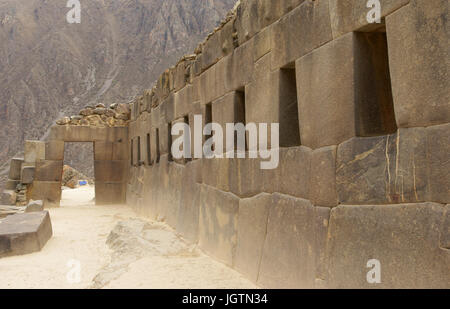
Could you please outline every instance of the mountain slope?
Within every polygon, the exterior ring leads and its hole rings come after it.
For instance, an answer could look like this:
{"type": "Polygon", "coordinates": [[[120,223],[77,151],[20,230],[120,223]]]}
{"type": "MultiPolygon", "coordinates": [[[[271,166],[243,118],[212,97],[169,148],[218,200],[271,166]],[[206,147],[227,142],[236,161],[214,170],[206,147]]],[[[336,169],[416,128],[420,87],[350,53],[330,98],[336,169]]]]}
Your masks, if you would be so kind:
{"type": "Polygon", "coordinates": [[[55,119],[64,114],[74,113],[84,106],[98,102],[110,103],[127,101],[146,88],[150,88],[161,72],[175,62],[184,54],[192,51],[195,47],[218,23],[233,6],[236,0],[81,0],[81,24],[68,24],[66,20],[67,9],[65,0],[0,0],[0,166],[22,149],[24,139],[40,139],[55,119]]]}

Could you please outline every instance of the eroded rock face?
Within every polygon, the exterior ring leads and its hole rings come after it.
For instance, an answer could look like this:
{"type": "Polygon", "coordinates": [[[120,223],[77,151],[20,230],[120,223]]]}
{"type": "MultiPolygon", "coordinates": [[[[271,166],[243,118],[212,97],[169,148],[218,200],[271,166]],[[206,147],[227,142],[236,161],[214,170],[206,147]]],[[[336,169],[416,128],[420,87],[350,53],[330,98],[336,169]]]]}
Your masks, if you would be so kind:
{"type": "Polygon", "coordinates": [[[120,276],[127,271],[128,265],[143,257],[155,256],[176,257],[174,256],[193,257],[200,255],[194,245],[190,245],[186,243],[180,238],[166,225],[162,223],[151,223],[138,219],[132,219],[119,222],[111,232],[106,242],[112,251],[110,263],[101,269],[99,273],[93,280],[92,288],[99,288],[103,287],[120,276]]]}
{"type": "Polygon", "coordinates": [[[89,178],[76,170],[67,165],[66,164],[63,168],[62,182],[62,186],[68,187],[73,189],[77,187],[79,183],[80,180],[86,180],[90,182],[93,180],[89,180],[89,178]]]}

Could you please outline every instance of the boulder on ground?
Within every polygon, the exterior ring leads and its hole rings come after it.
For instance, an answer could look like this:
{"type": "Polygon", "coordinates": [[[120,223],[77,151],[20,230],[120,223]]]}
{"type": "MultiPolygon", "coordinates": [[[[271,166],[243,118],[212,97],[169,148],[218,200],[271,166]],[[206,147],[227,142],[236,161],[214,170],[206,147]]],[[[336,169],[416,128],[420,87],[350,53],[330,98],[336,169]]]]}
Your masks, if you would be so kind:
{"type": "Polygon", "coordinates": [[[82,174],[82,173],[67,165],[63,167],[62,186],[67,187],[73,189],[77,187],[78,187],[79,181],[82,180],[86,180],[90,183],[93,181],[88,178],[88,177],[82,174]]]}

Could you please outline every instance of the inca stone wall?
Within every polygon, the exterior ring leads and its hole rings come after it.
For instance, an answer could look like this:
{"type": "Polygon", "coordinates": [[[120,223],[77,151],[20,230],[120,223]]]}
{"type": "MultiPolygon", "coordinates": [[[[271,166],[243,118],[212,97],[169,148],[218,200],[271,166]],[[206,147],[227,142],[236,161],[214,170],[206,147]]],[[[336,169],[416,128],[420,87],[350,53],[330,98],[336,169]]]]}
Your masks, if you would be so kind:
{"type": "Polygon", "coordinates": [[[366,17],[369,10],[364,0],[242,0],[225,20],[195,51],[162,74],[154,88],[146,92],[131,104],[131,120],[123,119],[101,106],[95,110],[83,110],[80,116],[62,119],[53,129],[45,146],[45,160],[37,160],[34,178],[30,189],[49,204],[59,204],[64,142],[95,142],[96,202],[102,204],[126,202],[144,216],[165,221],[187,239],[198,244],[205,252],[240,272],[264,288],[448,288],[450,284],[450,175],[450,106],[448,68],[448,0],[381,0],[381,24],[369,24],[366,17]],[[193,129],[195,115],[202,115],[203,123],[280,123],[280,165],[274,170],[261,170],[260,159],[210,159],[174,160],[170,154],[172,125],[183,121],[193,129]],[[369,283],[370,260],[380,261],[381,283],[369,283]]]}
{"type": "Polygon", "coordinates": [[[450,118],[448,66],[447,0],[382,0],[382,24],[368,24],[366,1],[356,0],[264,0],[243,0],[234,12],[190,55],[162,74],[156,86],[134,102],[129,130],[129,178],[126,201],[143,214],[155,219],[164,220],[185,237],[195,242],[207,253],[239,271],[263,288],[291,288],[450,287],[449,223],[450,183],[450,118]],[[217,159],[171,160],[169,130],[172,124],[183,121],[192,127],[194,114],[201,114],[206,122],[280,123],[280,166],[274,170],[260,170],[258,159],[217,159]],[[377,259],[381,264],[381,284],[369,284],[367,261],[377,259]]]}

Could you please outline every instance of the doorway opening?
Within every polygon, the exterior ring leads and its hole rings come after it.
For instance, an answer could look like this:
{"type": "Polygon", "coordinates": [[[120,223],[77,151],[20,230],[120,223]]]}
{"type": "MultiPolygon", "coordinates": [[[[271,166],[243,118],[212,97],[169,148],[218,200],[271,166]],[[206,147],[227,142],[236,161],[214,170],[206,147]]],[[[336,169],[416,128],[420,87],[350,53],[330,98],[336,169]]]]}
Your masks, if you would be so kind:
{"type": "Polygon", "coordinates": [[[62,195],[61,206],[95,206],[95,201],[94,150],[94,146],[93,142],[66,142],[64,148],[64,152],[63,171],[61,184],[62,188],[62,195]]]}

